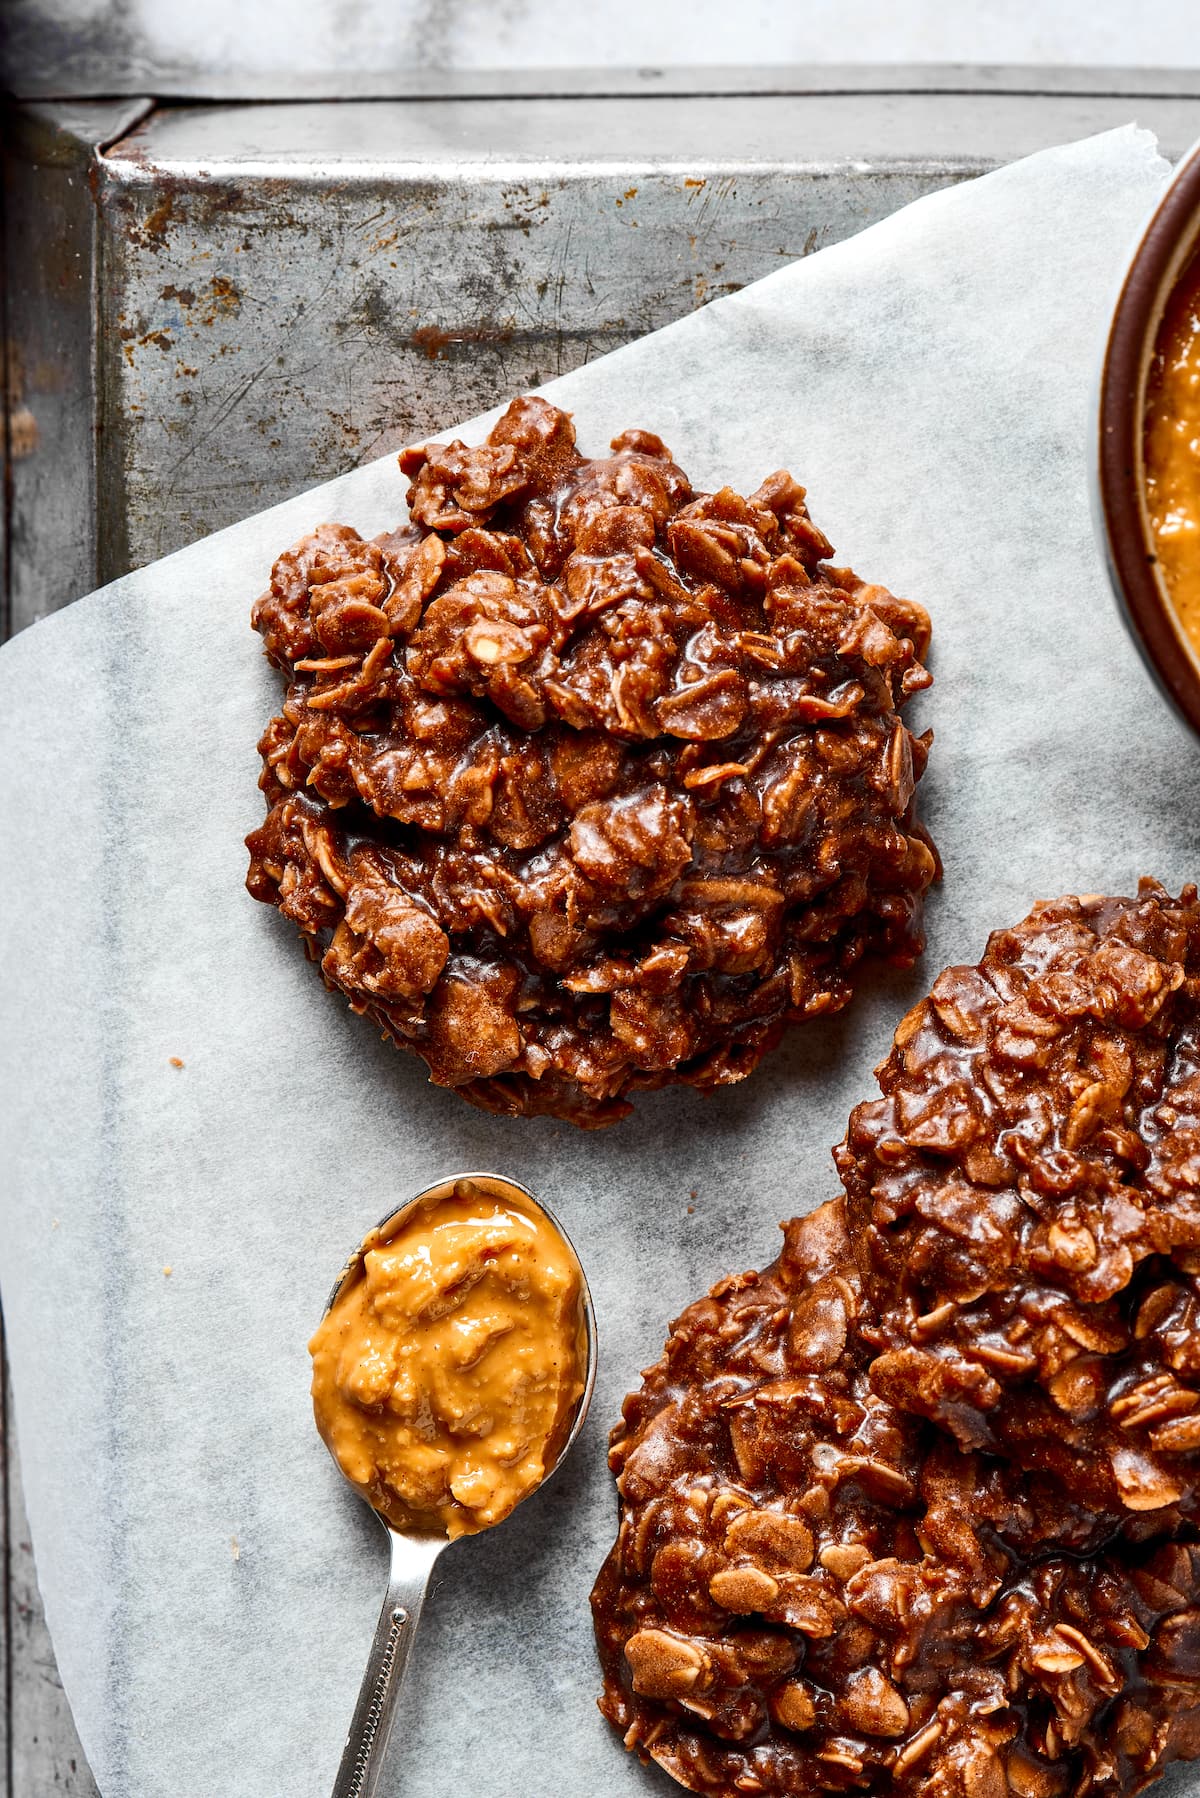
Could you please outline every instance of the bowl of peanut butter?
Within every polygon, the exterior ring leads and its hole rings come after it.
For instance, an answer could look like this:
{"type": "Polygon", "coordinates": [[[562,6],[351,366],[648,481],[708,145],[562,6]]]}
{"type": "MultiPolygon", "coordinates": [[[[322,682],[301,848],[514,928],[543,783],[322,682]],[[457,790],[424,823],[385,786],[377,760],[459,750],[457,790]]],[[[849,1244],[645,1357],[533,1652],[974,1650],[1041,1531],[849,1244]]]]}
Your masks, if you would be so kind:
{"type": "Polygon", "coordinates": [[[1181,717],[1200,735],[1200,142],[1178,166],[1132,257],[1115,311],[1101,371],[1094,490],[1097,525],[1124,620],[1157,684],[1181,717]]]}

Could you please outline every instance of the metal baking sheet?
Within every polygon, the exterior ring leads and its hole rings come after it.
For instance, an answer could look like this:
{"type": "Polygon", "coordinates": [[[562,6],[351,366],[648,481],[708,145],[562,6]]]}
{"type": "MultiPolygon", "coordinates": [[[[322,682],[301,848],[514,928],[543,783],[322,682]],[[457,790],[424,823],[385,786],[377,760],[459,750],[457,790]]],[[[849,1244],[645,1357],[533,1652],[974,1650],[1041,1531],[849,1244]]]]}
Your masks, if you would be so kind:
{"type": "Polygon", "coordinates": [[[279,545],[330,514],[374,530],[395,518],[400,480],[387,461],[236,527],[27,632],[3,653],[4,834],[26,873],[7,994],[20,1028],[0,1041],[5,1221],[0,1243],[31,1513],[60,1660],[107,1798],[232,1798],[281,1787],[293,1798],[327,1790],[377,1602],[382,1553],[311,1431],[303,1339],[347,1246],[386,1204],[445,1166],[497,1162],[552,1199],[587,1262],[599,1310],[602,1367],[595,1412],[565,1479],[447,1560],[391,1780],[405,1795],[469,1785],[483,1797],[667,1789],[625,1756],[597,1717],[585,1593],[615,1525],[602,1437],[623,1392],[657,1350],[668,1314],[719,1274],[771,1257],[777,1220],[833,1190],[828,1153],[902,1009],[943,962],[977,956],[985,932],[1054,890],[1128,889],[1144,870],[1179,885],[1198,851],[1193,746],[1162,706],[1121,633],[1092,536],[1086,494],[1088,389],[1124,253],[1164,175],[1147,141],[1125,132],[943,195],[560,383],[589,447],[635,419],[661,430],[700,482],[754,482],[776,461],[794,465],[841,554],[931,606],[938,687],[920,704],[938,735],[924,806],[948,866],[923,971],[877,982],[824,1032],[800,1032],[741,1090],[646,1096],[635,1119],[602,1137],[471,1113],[323,993],[278,919],[242,894],[241,829],[255,809],[253,739],[278,690],[246,627],[246,603],[279,545]]]}
{"type": "Polygon", "coordinates": [[[256,105],[49,104],[24,108],[15,119],[7,162],[11,397],[8,618],[13,630],[94,586],[291,494],[590,360],[882,219],[910,200],[1052,143],[1141,117],[1175,156],[1200,126],[1198,103],[1178,96],[1021,92],[1000,80],[975,92],[934,92],[893,74],[894,90],[863,85],[840,92],[662,93],[256,105]]]}

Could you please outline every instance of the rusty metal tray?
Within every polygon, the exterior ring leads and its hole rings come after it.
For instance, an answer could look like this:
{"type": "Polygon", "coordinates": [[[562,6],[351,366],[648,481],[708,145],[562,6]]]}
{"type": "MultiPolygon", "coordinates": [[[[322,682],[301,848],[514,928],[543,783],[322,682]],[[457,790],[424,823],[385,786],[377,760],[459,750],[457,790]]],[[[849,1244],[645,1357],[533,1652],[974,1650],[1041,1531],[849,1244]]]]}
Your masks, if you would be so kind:
{"type": "Polygon", "coordinates": [[[13,629],[99,584],[292,493],[590,359],[869,224],[922,194],[1048,144],[1138,118],[1156,129],[1168,155],[1195,137],[1200,105],[1177,74],[1161,93],[1042,92],[905,88],[901,71],[891,92],[864,77],[864,91],[703,93],[635,91],[627,93],[255,104],[38,102],[13,111],[7,168],[9,392],[8,625],[13,629]]]}

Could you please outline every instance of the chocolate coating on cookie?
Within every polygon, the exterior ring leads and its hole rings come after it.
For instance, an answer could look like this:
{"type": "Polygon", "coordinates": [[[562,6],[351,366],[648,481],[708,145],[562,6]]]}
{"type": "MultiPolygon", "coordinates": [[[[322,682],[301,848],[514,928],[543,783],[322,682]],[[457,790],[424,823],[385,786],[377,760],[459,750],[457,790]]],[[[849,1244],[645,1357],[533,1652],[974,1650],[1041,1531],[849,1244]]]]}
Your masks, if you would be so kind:
{"type": "Polygon", "coordinates": [[[1141,1521],[1091,1557],[1066,1552],[1092,1525],[1070,1496],[957,1445],[922,1419],[901,1412],[870,1384],[863,1296],[839,1201],[785,1227],[784,1254],[766,1271],[723,1281],[675,1322],[662,1359],[627,1401],[610,1450],[621,1499],[620,1534],[595,1586],[593,1605],[605,1681],[601,1708],[630,1747],[694,1790],[717,1795],[871,1791],[942,1798],[1046,1798],[1137,1789],[1173,1759],[1200,1750],[1195,1708],[1200,1692],[1200,1554],[1189,1538],[1143,1542],[1141,1521]]]}
{"type": "Polygon", "coordinates": [[[856,1107],[837,1157],[875,1323],[871,1385],[901,1409],[933,1419],[963,1446],[996,1449],[1023,1467],[1053,1473],[1099,1517],[1196,1509],[1200,1435],[1200,912],[1191,886],[1176,900],[1150,881],[1135,899],[1067,899],[1038,905],[1019,926],[993,934],[979,966],[948,968],[897,1029],[894,1049],[878,1071],[883,1097],[856,1107]]]}
{"type": "Polygon", "coordinates": [[[937,863],[913,810],[929,740],[911,736],[897,712],[927,682],[928,617],[917,607],[836,567],[792,477],[774,473],[747,499],[728,489],[698,495],[657,437],[628,431],[594,461],[579,455],[569,415],[533,398],[515,401],[481,447],[433,445],[405,454],[411,523],[370,543],[343,526],[323,526],[278,560],[253,620],[289,691],[260,743],[268,818],[250,837],[250,891],[294,921],[327,980],[398,1043],[424,1057],[433,1079],[487,1109],[605,1124],[629,1109],[628,1093],[680,1080],[705,1089],[745,1077],[790,1022],[824,1016],[848,1003],[856,966],[867,953],[911,961],[922,949],[921,904],[937,863]]]}

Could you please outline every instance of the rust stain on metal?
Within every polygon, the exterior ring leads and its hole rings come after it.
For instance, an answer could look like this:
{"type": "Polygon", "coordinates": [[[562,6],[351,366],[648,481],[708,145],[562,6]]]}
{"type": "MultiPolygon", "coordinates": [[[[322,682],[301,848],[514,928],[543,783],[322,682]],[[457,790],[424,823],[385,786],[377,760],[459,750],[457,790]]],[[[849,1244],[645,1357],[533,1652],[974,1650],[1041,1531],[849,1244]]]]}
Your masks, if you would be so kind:
{"type": "Polygon", "coordinates": [[[216,310],[228,312],[238,309],[241,303],[241,294],[234,282],[220,275],[214,275],[209,283],[216,310]]]}
{"type": "MultiPolygon", "coordinates": [[[[245,190],[239,185],[191,184],[171,171],[156,169],[153,196],[155,202],[143,216],[142,208],[146,201],[142,194],[126,191],[99,197],[115,211],[128,216],[127,234],[130,244],[138,249],[159,252],[168,246],[172,228],[189,222],[199,236],[229,214],[244,210],[246,203],[245,190]]],[[[282,217],[276,221],[284,226],[295,222],[281,206],[282,217]]],[[[273,189],[283,184],[267,182],[263,187],[273,189]]]]}
{"type": "Polygon", "coordinates": [[[451,333],[431,325],[418,328],[411,333],[410,340],[414,347],[423,351],[430,360],[436,360],[443,357],[452,340],[451,333]]]}
{"type": "Polygon", "coordinates": [[[693,189],[698,190],[707,187],[707,178],[685,178],[683,185],[685,189],[693,189]]]}
{"type": "MultiPolygon", "coordinates": [[[[139,328],[123,325],[119,327],[118,334],[126,362],[130,367],[134,366],[135,351],[152,344],[164,352],[174,349],[175,344],[169,330],[162,328],[146,331],[139,335],[139,328]]],[[[138,326],[144,325],[146,321],[139,318],[138,326]]]]}
{"type": "Polygon", "coordinates": [[[165,247],[168,227],[175,215],[176,195],[169,191],[163,198],[146,216],[141,224],[132,228],[131,234],[136,242],[147,248],[158,249],[165,247]]]}
{"type": "MultiPolygon", "coordinates": [[[[362,441],[363,432],[347,415],[331,409],[327,409],[327,416],[336,433],[340,435],[346,447],[347,453],[356,454],[362,441]]],[[[270,427],[265,420],[259,425],[263,436],[270,427]]]]}
{"type": "MultiPolygon", "coordinates": [[[[159,289],[159,298],[165,302],[175,302],[183,316],[181,321],[184,326],[215,326],[221,318],[239,311],[242,300],[241,290],[230,278],[218,274],[210,277],[207,293],[199,296],[193,287],[178,287],[170,283],[159,289]]],[[[132,337],[134,332],[122,331],[122,337],[132,337]]]]}
{"type": "Polygon", "coordinates": [[[500,345],[512,342],[515,334],[512,326],[496,326],[462,327],[448,330],[432,325],[418,327],[409,334],[409,343],[432,360],[444,359],[448,350],[455,345],[500,345]]]}

